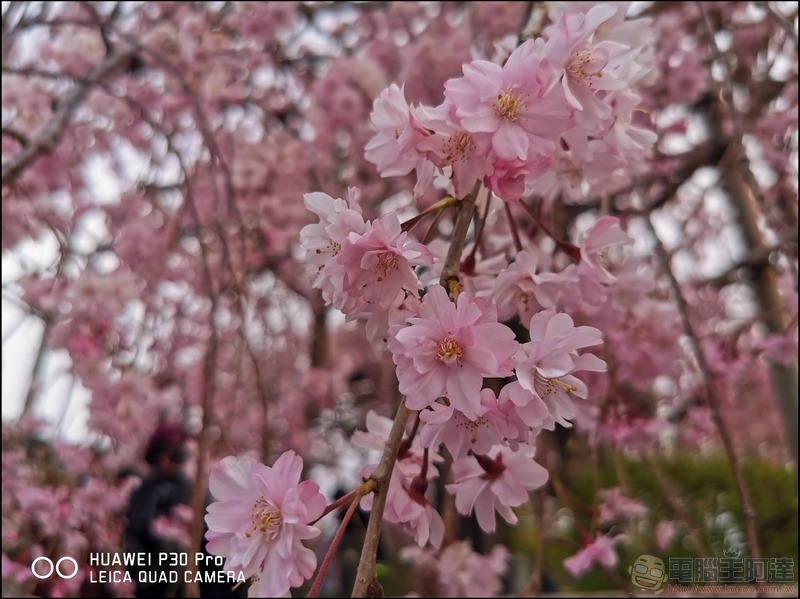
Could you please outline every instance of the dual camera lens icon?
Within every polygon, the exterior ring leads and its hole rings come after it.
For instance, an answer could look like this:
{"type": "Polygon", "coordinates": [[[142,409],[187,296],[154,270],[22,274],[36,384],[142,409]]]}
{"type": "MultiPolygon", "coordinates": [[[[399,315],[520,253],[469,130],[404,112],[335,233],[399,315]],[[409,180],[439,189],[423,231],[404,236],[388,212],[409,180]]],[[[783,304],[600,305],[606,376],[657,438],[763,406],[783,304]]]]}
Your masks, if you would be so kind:
{"type": "Polygon", "coordinates": [[[61,557],[54,565],[53,561],[46,557],[41,556],[32,561],[31,567],[31,572],[37,578],[43,580],[51,577],[54,572],[62,579],[72,579],[78,572],[78,565],[76,560],[71,557],[61,557]],[[64,562],[72,563],[70,574],[70,567],[62,568],[64,562]],[[39,562],[44,562],[48,565],[37,568],[39,562]],[[46,574],[41,573],[49,567],[46,574]]]}

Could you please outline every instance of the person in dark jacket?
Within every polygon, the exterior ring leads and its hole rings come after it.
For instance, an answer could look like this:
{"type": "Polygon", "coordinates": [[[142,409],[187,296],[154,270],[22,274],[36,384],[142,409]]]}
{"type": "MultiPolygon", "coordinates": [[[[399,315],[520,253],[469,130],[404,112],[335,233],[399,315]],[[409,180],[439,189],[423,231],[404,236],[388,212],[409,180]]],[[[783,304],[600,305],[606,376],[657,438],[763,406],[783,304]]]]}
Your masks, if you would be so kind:
{"type": "MultiPolygon", "coordinates": [[[[184,596],[185,582],[184,576],[185,564],[181,567],[179,559],[171,566],[171,558],[159,564],[159,553],[166,553],[169,558],[188,554],[187,559],[194,559],[194,553],[174,540],[160,536],[155,529],[154,522],[161,516],[169,517],[176,506],[190,506],[192,483],[184,473],[183,466],[188,456],[187,437],[181,428],[163,424],[158,427],[149,440],[145,453],[145,460],[150,466],[150,473],[131,495],[127,515],[126,540],[126,552],[137,553],[146,553],[151,556],[150,565],[142,568],[128,567],[136,586],[136,598],[158,599],[184,596]]],[[[247,596],[248,584],[232,586],[228,580],[218,579],[214,575],[200,583],[201,598],[226,599],[241,599],[247,596]]],[[[221,570],[212,560],[204,560],[197,565],[200,572],[221,570]]],[[[205,533],[208,527],[204,527],[201,551],[207,555],[205,533]]],[[[206,505],[212,501],[208,495],[206,505]]]]}
{"type": "Polygon", "coordinates": [[[151,436],[145,452],[145,461],[150,465],[151,471],[131,496],[127,513],[127,524],[125,533],[126,551],[133,553],[148,553],[151,557],[151,565],[142,568],[128,567],[136,586],[136,598],[153,598],[182,597],[182,568],[171,567],[168,560],[159,564],[159,553],[174,555],[186,551],[171,540],[160,537],[154,530],[154,521],[161,516],[168,516],[175,507],[182,504],[189,505],[191,496],[191,483],[184,473],[182,467],[186,459],[185,434],[178,426],[161,424],[151,436]],[[177,579],[177,583],[169,582],[170,578],[177,579]]]}

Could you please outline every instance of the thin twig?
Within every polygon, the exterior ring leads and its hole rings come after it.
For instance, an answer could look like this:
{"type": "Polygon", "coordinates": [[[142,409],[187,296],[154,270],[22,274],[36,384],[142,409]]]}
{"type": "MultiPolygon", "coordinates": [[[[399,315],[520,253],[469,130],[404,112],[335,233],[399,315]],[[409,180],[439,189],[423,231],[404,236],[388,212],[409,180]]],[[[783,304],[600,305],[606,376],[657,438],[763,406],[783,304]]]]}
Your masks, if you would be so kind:
{"type": "Polygon", "coordinates": [[[794,44],[796,49],[798,46],[798,35],[794,28],[793,24],[783,15],[778,12],[772,7],[770,6],[769,2],[755,2],[754,4],[760,8],[764,8],[770,17],[781,27],[788,37],[794,44]]]}
{"type": "Polygon", "coordinates": [[[572,243],[559,239],[552,230],[539,216],[534,209],[525,202],[521,200],[519,203],[528,213],[540,229],[549,237],[553,240],[558,248],[570,257],[572,261],[577,263],[580,259],[580,249],[572,243]]]}
{"type": "Polygon", "coordinates": [[[452,294],[457,295],[453,292],[460,289],[459,273],[460,271],[461,257],[474,210],[481,183],[477,182],[469,193],[459,204],[459,210],[454,231],[439,283],[452,294]]]}
{"type": "MultiPolygon", "coordinates": [[[[356,576],[352,597],[372,596],[381,592],[376,571],[377,551],[388,490],[388,486],[408,419],[411,412],[406,406],[404,397],[400,402],[381,459],[370,477],[375,484],[375,494],[356,576]]],[[[455,296],[460,288],[459,275],[461,257],[481,184],[478,182],[466,197],[459,202],[456,223],[440,280],[441,285],[447,289],[455,296]]]]}
{"type": "Polygon", "coordinates": [[[321,515],[317,519],[309,523],[312,525],[324,517],[328,514],[346,504],[354,498],[360,491],[360,487],[357,487],[333,502],[326,507],[321,515]]]}
{"type": "Polygon", "coordinates": [[[470,265],[470,268],[474,268],[476,260],[476,255],[481,243],[483,237],[483,233],[490,210],[492,194],[488,187],[486,191],[484,213],[478,225],[478,229],[473,242],[473,247],[470,254],[464,262],[470,265]]]}
{"type": "Polygon", "coordinates": [[[646,455],[645,460],[648,466],[653,473],[660,488],[663,496],[672,509],[681,521],[686,529],[691,543],[694,547],[696,554],[702,558],[707,558],[711,556],[701,539],[698,529],[695,525],[682,503],[673,491],[675,486],[673,481],[669,479],[654,456],[650,455],[646,455]]]}
{"type": "Polygon", "coordinates": [[[375,493],[356,577],[356,580],[351,597],[373,596],[374,592],[369,592],[379,586],[376,571],[377,550],[380,539],[382,520],[388,492],[388,484],[393,470],[397,455],[397,450],[402,439],[406,423],[411,412],[406,406],[404,398],[400,401],[388,439],[379,463],[370,478],[375,482],[375,493]]]}
{"type": "Polygon", "coordinates": [[[314,598],[318,597],[326,574],[347,527],[359,504],[362,497],[371,491],[372,487],[374,486],[373,481],[369,481],[355,490],[349,507],[337,530],[320,567],[313,584],[307,596],[310,598],[314,598]]]}
{"type": "Polygon", "coordinates": [[[519,233],[508,203],[504,201],[504,207],[505,213],[507,217],[509,227],[515,248],[517,252],[522,252],[523,250],[522,244],[519,235],[519,233]]]}
{"type": "MultiPolygon", "coordinates": [[[[715,32],[705,4],[700,2],[698,6],[713,56],[725,69],[722,82],[718,82],[708,73],[722,101],[716,101],[719,108],[725,107],[734,132],[731,148],[731,161],[720,169],[730,199],[737,209],[737,220],[750,249],[766,245],[766,237],[759,222],[766,218],[764,197],[760,192],[761,188],[754,176],[743,144],[745,128],[743,116],[736,108],[734,101],[734,89],[731,75],[732,70],[716,42],[715,32]]],[[[783,418],[785,435],[791,459],[798,462],[798,436],[796,423],[798,418],[797,367],[773,363],[770,368],[778,404],[783,418]]],[[[784,329],[785,319],[784,302],[779,291],[776,271],[768,262],[755,271],[754,284],[762,311],[761,317],[765,325],[773,332],[779,333],[784,329]]],[[[722,109],[710,112],[712,130],[720,131],[724,130],[722,109]]],[[[786,252],[786,258],[793,264],[792,252],[786,252]]]]}
{"type": "Polygon", "coordinates": [[[65,94],[64,98],[59,103],[56,112],[45,127],[40,135],[30,141],[14,159],[2,165],[1,182],[5,185],[22,174],[26,168],[42,155],[53,152],[62,138],[64,131],[77,107],[82,103],[91,90],[90,82],[96,84],[116,72],[134,55],[135,51],[131,48],[126,48],[110,56],[90,70],[85,83],[81,83],[65,94]]]}
{"type": "Polygon", "coordinates": [[[444,208],[435,214],[433,219],[427,231],[422,240],[422,244],[427,244],[430,240],[437,229],[440,221],[445,212],[444,208]]]}
{"type": "MultiPolygon", "coordinates": [[[[755,516],[744,479],[740,459],[736,452],[728,427],[723,418],[721,401],[714,384],[714,378],[689,316],[689,307],[671,267],[669,256],[656,232],[649,216],[644,220],[654,240],[656,253],[662,267],[670,282],[681,318],[684,332],[688,338],[701,373],[708,402],[715,424],[719,432],[735,481],[735,486],[743,514],[745,533],[751,558],[759,559],[761,555],[755,523],[755,516]]],[[[759,590],[761,585],[757,583],[759,590]]]]}

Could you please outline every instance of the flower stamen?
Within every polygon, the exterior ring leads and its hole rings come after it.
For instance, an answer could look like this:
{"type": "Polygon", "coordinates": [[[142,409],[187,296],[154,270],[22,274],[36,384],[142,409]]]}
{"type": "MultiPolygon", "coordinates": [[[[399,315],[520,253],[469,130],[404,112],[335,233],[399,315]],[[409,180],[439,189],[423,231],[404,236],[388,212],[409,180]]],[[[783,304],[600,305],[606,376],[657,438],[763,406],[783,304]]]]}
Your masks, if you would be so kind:
{"type": "Polygon", "coordinates": [[[463,348],[451,337],[447,337],[439,342],[437,349],[436,360],[449,364],[456,363],[460,366],[463,366],[463,348]]]}
{"type": "Polygon", "coordinates": [[[341,249],[341,243],[331,241],[324,249],[318,248],[314,251],[317,255],[324,254],[331,254],[332,257],[334,257],[340,253],[341,249]]]}
{"type": "Polygon", "coordinates": [[[377,282],[383,281],[393,270],[397,269],[397,254],[390,252],[385,252],[379,255],[377,266],[378,271],[377,282]]]}
{"type": "Polygon", "coordinates": [[[263,533],[265,541],[272,541],[279,535],[283,520],[280,510],[262,497],[255,502],[251,511],[251,517],[252,527],[244,534],[248,539],[256,532],[263,533]]]}
{"type": "Polygon", "coordinates": [[[469,158],[475,148],[475,143],[469,133],[465,132],[461,132],[448,138],[443,144],[443,148],[446,158],[449,162],[453,162],[457,160],[464,162],[469,158]]]}
{"type": "Polygon", "coordinates": [[[569,79],[582,86],[591,88],[595,78],[602,78],[603,74],[602,68],[607,65],[607,59],[595,52],[594,53],[587,49],[583,49],[571,56],[565,70],[569,79]]]}
{"type": "Polygon", "coordinates": [[[522,99],[513,92],[511,86],[500,92],[497,96],[494,106],[497,115],[508,120],[513,121],[517,120],[524,107],[522,99]]]}
{"type": "Polygon", "coordinates": [[[556,377],[548,378],[541,375],[536,371],[534,375],[534,386],[538,394],[542,397],[550,396],[559,391],[566,394],[577,391],[576,387],[567,383],[556,377]]]}

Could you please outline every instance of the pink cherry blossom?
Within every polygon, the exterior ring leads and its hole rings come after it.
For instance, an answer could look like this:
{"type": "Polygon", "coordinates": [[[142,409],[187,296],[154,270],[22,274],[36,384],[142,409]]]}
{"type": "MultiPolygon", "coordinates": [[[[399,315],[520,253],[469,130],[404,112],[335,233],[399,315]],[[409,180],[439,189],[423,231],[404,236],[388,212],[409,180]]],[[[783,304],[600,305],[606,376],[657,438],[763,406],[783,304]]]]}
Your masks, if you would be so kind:
{"type": "MultiPolygon", "coordinates": [[[[520,387],[541,399],[547,406],[554,420],[563,426],[570,426],[568,421],[575,415],[570,395],[585,398],[587,393],[586,385],[571,373],[581,370],[602,372],[606,370],[605,362],[593,354],[585,353],[579,356],[576,350],[602,343],[602,334],[597,328],[585,326],[575,327],[572,318],[566,313],[557,313],[553,308],[538,313],[532,317],[529,328],[531,341],[521,345],[515,357],[516,372],[520,387]]],[[[510,394],[510,398],[519,405],[526,405],[524,394],[510,394]]]]}
{"type": "MultiPolygon", "coordinates": [[[[384,519],[388,522],[403,525],[407,528],[419,546],[429,544],[433,547],[441,546],[444,536],[445,529],[443,519],[437,510],[426,497],[427,483],[438,475],[435,468],[429,468],[428,475],[422,484],[426,489],[418,489],[420,479],[416,475],[412,478],[408,476],[408,468],[410,464],[406,462],[404,467],[396,467],[393,471],[387,491],[387,501],[384,513],[384,519]]],[[[361,506],[367,510],[371,510],[374,496],[370,495],[362,499],[361,506]]],[[[362,476],[367,477],[372,473],[374,466],[368,466],[361,470],[362,476]]]]}
{"type": "Polygon", "coordinates": [[[208,552],[226,557],[225,569],[236,572],[241,571],[245,577],[257,576],[257,580],[250,588],[249,596],[288,596],[289,588],[299,586],[314,573],[317,560],[313,551],[303,546],[302,541],[319,536],[320,530],[308,524],[322,515],[326,502],[315,482],[300,480],[304,461],[290,450],[281,455],[271,468],[248,458],[226,457],[213,468],[209,478],[210,491],[216,501],[208,507],[206,518],[209,530],[206,535],[208,552]]]}
{"type": "Polygon", "coordinates": [[[382,348],[386,348],[388,339],[388,332],[391,327],[397,325],[402,325],[407,319],[416,315],[421,301],[416,295],[409,294],[400,296],[384,310],[369,313],[366,318],[365,333],[368,340],[372,343],[382,348]]]}
{"type": "Polygon", "coordinates": [[[332,270],[342,269],[342,291],[361,304],[361,310],[370,312],[387,309],[396,302],[404,290],[417,295],[420,284],[412,266],[433,263],[433,257],[427,247],[408,238],[408,234],[402,231],[400,222],[396,213],[390,213],[372,223],[367,223],[365,231],[360,234],[353,232],[342,242],[341,251],[332,270]]]}
{"type": "Polygon", "coordinates": [[[476,181],[492,173],[493,169],[491,160],[489,156],[490,140],[487,136],[479,134],[475,135],[454,124],[452,119],[447,113],[453,109],[452,105],[444,104],[435,108],[420,107],[412,118],[418,128],[427,131],[427,135],[420,140],[417,147],[420,151],[426,152],[429,160],[441,168],[451,167],[453,185],[456,197],[464,197],[472,187],[476,181]]]}
{"type": "Polygon", "coordinates": [[[680,527],[675,521],[662,521],[655,525],[654,533],[656,544],[661,551],[667,551],[678,534],[680,527]]]}
{"type": "Polygon", "coordinates": [[[553,197],[561,193],[567,202],[580,204],[590,198],[617,189],[630,180],[630,174],[626,168],[631,166],[609,133],[602,139],[596,139],[580,127],[575,127],[563,133],[554,158],[554,166],[540,177],[530,181],[526,189],[527,193],[553,197]]]}
{"type": "Polygon", "coordinates": [[[481,413],[477,419],[471,420],[451,405],[435,403],[430,406],[431,410],[423,410],[420,415],[423,426],[419,435],[423,447],[436,447],[442,442],[454,458],[465,456],[469,450],[479,454],[486,454],[494,444],[501,444],[506,437],[516,438],[520,433],[510,419],[510,414],[501,412],[495,392],[490,389],[482,389],[480,393],[481,399],[481,413]]]}
{"type": "Polygon", "coordinates": [[[313,285],[322,290],[324,299],[338,308],[352,310],[357,302],[343,293],[344,271],[337,267],[336,259],[340,253],[344,242],[351,233],[362,234],[367,226],[363,219],[357,199],[357,192],[353,187],[348,193],[348,201],[333,198],[321,192],[305,194],[304,198],[305,206],[320,218],[320,222],[307,225],[299,232],[301,245],[306,252],[306,260],[317,268],[317,275],[313,285]]]}
{"type": "Polygon", "coordinates": [[[455,114],[466,131],[491,135],[492,149],[500,159],[510,161],[515,159],[526,160],[530,154],[549,155],[555,150],[554,138],[569,127],[570,111],[558,92],[545,95],[554,77],[553,69],[542,60],[532,39],[513,51],[503,67],[479,59],[463,66],[463,77],[449,80],[445,85],[445,97],[455,108],[455,114]]]}
{"type": "Polygon", "coordinates": [[[507,327],[497,322],[496,308],[486,300],[470,298],[466,293],[461,293],[456,304],[452,303],[443,287],[434,284],[424,297],[416,317],[409,318],[407,326],[395,326],[390,331],[389,347],[396,365],[400,391],[407,396],[407,407],[418,410],[425,408],[440,397],[447,396],[451,404],[471,420],[477,419],[480,412],[480,392],[484,377],[500,377],[510,375],[511,358],[517,347],[513,332],[507,327]]]}
{"type": "Polygon", "coordinates": [[[584,547],[577,553],[573,556],[564,560],[564,567],[573,577],[580,577],[590,570],[595,563],[606,569],[611,569],[615,568],[619,560],[614,547],[625,540],[624,535],[619,535],[612,537],[601,535],[584,547]]]}
{"type": "Polygon", "coordinates": [[[480,527],[488,533],[494,532],[496,525],[495,512],[499,513],[509,524],[515,524],[518,518],[510,508],[520,506],[528,500],[528,492],[541,486],[548,480],[548,474],[546,469],[534,461],[534,447],[521,444],[516,451],[502,445],[495,445],[486,455],[461,457],[453,462],[452,469],[454,483],[447,485],[447,490],[455,495],[456,508],[461,515],[470,515],[474,509],[480,527]]]}
{"type": "Polygon", "coordinates": [[[410,108],[405,98],[404,89],[392,83],[375,99],[371,119],[372,123],[377,130],[377,135],[365,146],[365,155],[367,160],[375,164],[382,177],[406,175],[425,157],[415,149],[415,137],[419,137],[409,125],[410,108]]]}
{"type": "Polygon", "coordinates": [[[535,247],[526,251],[518,252],[513,263],[497,276],[491,297],[497,306],[499,320],[504,321],[508,320],[516,313],[523,322],[529,322],[533,315],[544,308],[550,308],[554,306],[562,287],[561,276],[552,272],[552,259],[542,251],[535,247]]]}
{"type": "Polygon", "coordinates": [[[595,310],[604,300],[607,293],[606,286],[615,282],[617,278],[608,270],[611,266],[611,255],[615,248],[620,248],[632,244],[634,240],[623,231],[616,217],[604,216],[597,221],[593,227],[589,230],[580,244],[581,254],[581,259],[577,266],[576,272],[581,301],[581,305],[589,310],[595,310]]]}
{"type": "Polygon", "coordinates": [[[415,188],[415,195],[419,196],[429,187],[434,175],[434,166],[418,148],[418,144],[426,135],[417,127],[411,125],[411,108],[406,102],[403,89],[393,83],[376,98],[371,116],[372,122],[378,133],[366,144],[364,156],[370,162],[374,163],[382,177],[387,177],[405,175],[416,169],[417,173],[417,184],[415,188]]]}
{"type": "Polygon", "coordinates": [[[626,496],[621,488],[616,487],[614,488],[601,490],[599,494],[600,499],[598,519],[598,523],[603,524],[611,524],[619,522],[641,521],[649,515],[649,508],[640,501],[626,496]]]}
{"type": "MultiPolygon", "coordinates": [[[[399,396],[392,370],[429,405],[411,416],[387,487],[386,528],[394,524],[413,535],[414,544],[445,545],[438,451],[443,447],[479,472],[454,483],[462,508],[472,485],[503,480],[508,465],[489,456],[501,445],[506,452],[533,447],[541,430],[572,424],[576,449],[687,453],[727,452],[780,466],[797,460],[792,395],[774,384],[797,364],[796,157],[798,71],[792,3],[148,3],[144,10],[114,11],[112,3],[4,3],[3,203],[5,373],[23,384],[10,386],[3,430],[3,594],[20,596],[77,596],[91,572],[85,556],[98,552],[118,554],[124,537],[122,512],[135,476],[117,476],[121,468],[143,470],[142,447],[159,420],[185,422],[212,464],[225,454],[274,457],[289,446],[313,460],[308,470],[352,490],[375,463],[364,466],[358,440],[379,455],[393,421],[367,416],[368,432],[344,439],[369,408],[393,414],[399,396]],[[500,347],[517,344],[507,333],[490,335],[487,348],[475,323],[465,326],[474,341],[446,340],[414,320],[428,321],[447,250],[465,244],[458,273],[466,312],[479,310],[477,323],[506,323],[521,341],[540,314],[551,322],[569,313],[573,331],[541,334],[535,328],[517,362],[500,347]],[[629,243],[649,215],[671,225],[678,239],[665,239],[680,286],[673,286],[667,266],[629,243]],[[29,572],[35,556],[79,558],[79,574],[70,580],[38,580],[29,572]],[[726,204],[741,204],[722,153],[746,158],[753,177],[740,219],[726,204]],[[447,195],[462,198],[477,183],[484,187],[470,216],[464,209],[426,210],[447,195]],[[691,322],[714,384],[706,387],[683,323],[691,322]],[[580,324],[601,330],[604,346],[572,343],[580,324]],[[540,205],[543,226],[535,226],[514,202],[540,205]],[[472,217],[465,240],[453,234],[456,214],[472,217]],[[424,212],[405,236],[396,233],[405,217],[424,212]],[[736,232],[746,224],[763,233],[763,244],[736,232]],[[751,277],[763,257],[774,277],[751,277]]],[[[315,564],[302,544],[316,496],[304,504],[303,488],[293,469],[291,489],[281,496],[281,534],[272,539],[271,495],[282,458],[269,474],[241,476],[209,515],[229,525],[218,540],[253,568],[254,594],[270,595],[305,581],[315,564]],[[307,514],[288,524],[291,505],[305,505],[307,514]],[[263,532],[246,519],[258,503],[263,532]]],[[[569,562],[577,573],[613,563],[613,538],[618,531],[665,547],[677,524],[645,519],[645,506],[610,489],[588,499],[604,537],[580,536],[585,549],[569,562]]],[[[494,594],[501,591],[500,561],[478,555],[447,532],[446,547],[422,550],[433,573],[419,576],[419,594],[494,594]]],[[[495,513],[514,493],[493,493],[488,483],[471,510],[495,513]]],[[[186,543],[186,531],[167,518],[153,528],[186,543]]],[[[543,524],[565,507],[552,496],[543,524]]],[[[114,596],[133,596],[130,586],[105,585],[114,596]]],[[[198,501],[209,484],[198,479],[193,486],[198,501]]],[[[748,484],[734,485],[747,506],[748,484]]]]}
{"type": "MultiPolygon", "coordinates": [[[[513,381],[502,388],[499,398],[499,403],[507,408],[513,406],[513,413],[523,422],[525,426],[538,431],[542,429],[553,430],[556,421],[548,406],[540,396],[522,387],[518,381],[513,381]]],[[[574,409],[568,413],[568,418],[574,416],[574,409]]]]}
{"type": "Polygon", "coordinates": [[[405,560],[410,561],[424,573],[434,570],[441,595],[451,597],[496,597],[502,590],[502,576],[508,569],[509,550],[504,545],[495,545],[488,554],[482,555],[473,550],[471,540],[453,542],[437,554],[433,550],[412,546],[406,547],[401,552],[401,557],[405,560]]]}
{"type": "Polygon", "coordinates": [[[22,584],[34,578],[31,566],[24,565],[9,558],[6,552],[3,552],[1,558],[2,569],[4,578],[8,578],[14,580],[17,584],[22,584]]]}
{"type": "Polygon", "coordinates": [[[155,519],[152,524],[154,533],[159,537],[176,544],[183,549],[187,550],[192,546],[191,541],[191,534],[193,518],[192,510],[190,506],[179,504],[172,509],[169,514],[160,516],[155,519]]]}
{"type": "MultiPolygon", "coordinates": [[[[439,475],[434,463],[442,461],[441,456],[434,450],[427,452],[427,465],[425,464],[426,456],[416,435],[410,443],[404,444],[400,449],[387,492],[387,499],[384,517],[389,522],[403,525],[408,528],[421,547],[427,543],[437,547],[442,543],[444,531],[444,524],[441,517],[426,497],[429,482],[439,475]]],[[[367,415],[366,422],[367,432],[357,431],[352,436],[353,445],[375,450],[383,450],[392,427],[392,421],[388,418],[380,416],[372,410],[367,415]]],[[[373,496],[369,495],[362,499],[361,506],[365,509],[371,509],[373,496]]],[[[372,473],[375,465],[368,465],[362,469],[361,473],[365,478],[372,473]]]]}
{"type": "MultiPolygon", "coordinates": [[[[589,14],[599,6],[610,6],[617,10],[609,16],[595,14],[591,20],[594,32],[592,42],[597,43],[612,42],[615,46],[627,47],[628,51],[607,67],[612,71],[615,78],[623,80],[630,86],[650,83],[657,74],[654,57],[654,40],[658,37],[652,26],[652,18],[629,18],[627,14],[631,2],[609,2],[599,5],[594,2],[578,2],[548,2],[548,11],[554,23],[559,21],[567,11],[571,13],[583,13],[589,22],[589,14]],[[598,26],[593,25],[602,17],[602,21],[598,26]]],[[[673,54],[671,48],[664,48],[664,53],[670,56],[673,54]]],[[[668,24],[671,20],[671,16],[667,16],[664,20],[668,24]]]]}
{"type": "Polygon", "coordinates": [[[579,111],[575,115],[577,125],[591,131],[599,124],[612,116],[611,106],[597,95],[597,91],[626,87],[627,83],[614,78],[612,71],[606,68],[612,57],[629,53],[628,46],[608,41],[600,42],[590,41],[595,31],[616,13],[619,8],[606,4],[600,4],[591,8],[586,14],[569,12],[562,13],[557,21],[548,31],[549,38],[546,45],[546,55],[549,62],[560,71],[561,82],[566,100],[579,111]]]}
{"type": "MultiPolygon", "coordinates": [[[[525,190],[526,179],[531,173],[531,161],[515,158],[511,160],[497,159],[493,161],[491,174],[484,178],[484,183],[498,197],[504,201],[511,203],[519,201],[525,190]]],[[[545,160],[549,160],[552,155],[548,155],[545,160]]],[[[544,162],[538,160],[538,165],[544,162]]]]}

